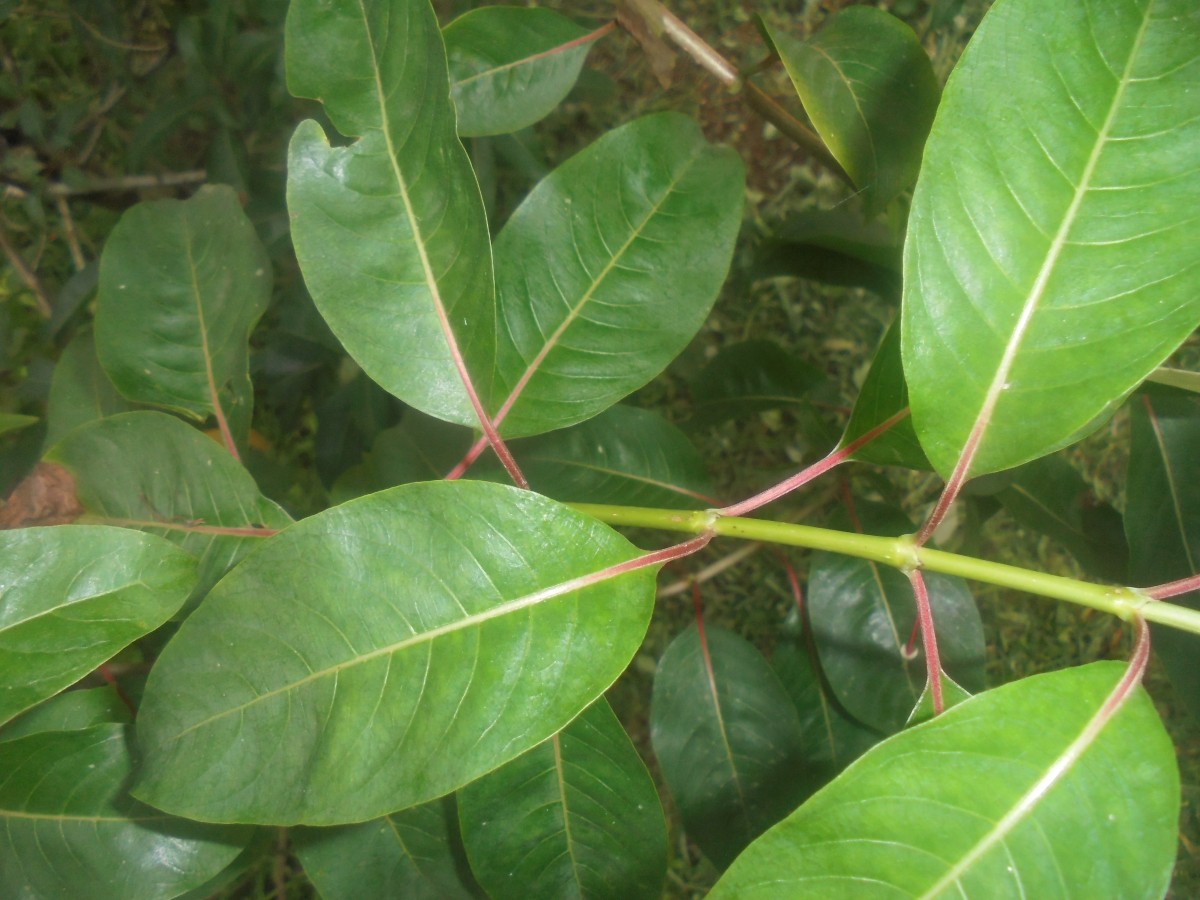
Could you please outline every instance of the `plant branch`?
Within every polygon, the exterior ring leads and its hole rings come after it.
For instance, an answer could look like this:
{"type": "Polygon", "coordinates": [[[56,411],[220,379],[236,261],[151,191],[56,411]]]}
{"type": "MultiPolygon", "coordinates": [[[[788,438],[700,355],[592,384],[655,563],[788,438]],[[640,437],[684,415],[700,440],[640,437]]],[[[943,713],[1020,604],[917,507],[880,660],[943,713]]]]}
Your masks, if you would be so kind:
{"type": "Polygon", "coordinates": [[[925,652],[928,682],[932,701],[934,715],[940,715],[945,709],[942,687],[940,656],[937,643],[931,606],[927,588],[920,569],[912,569],[906,573],[914,592],[916,603],[916,613],[925,652]]]}
{"type": "MultiPolygon", "coordinates": [[[[65,197],[99,193],[135,191],[159,187],[176,187],[204,183],[207,179],[206,170],[190,170],[182,172],[159,174],[131,175],[108,178],[98,178],[89,180],[78,185],[70,185],[59,182],[52,182],[45,188],[45,194],[51,197],[65,197]]],[[[13,184],[6,184],[4,189],[6,198],[22,199],[30,193],[29,189],[13,184]]]]}
{"type": "Polygon", "coordinates": [[[910,411],[907,407],[902,410],[849,443],[838,447],[824,458],[793,476],[762,492],[738,503],[722,508],[719,513],[723,516],[740,516],[782,497],[818,477],[848,459],[856,452],[909,415],[910,411]]]}
{"type": "Polygon", "coordinates": [[[1169,597],[1177,596],[1194,591],[1200,590],[1200,573],[1182,579],[1143,589],[1145,594],[1155,600],[1162,600],[1169,597]]]}
{"type": "Polygon", "coordinates": [[[698,512],[578,503],[568,505],[611,525],[640,527],[699,534],[710,531],[715,535],[827,551],[878,562],[905,571],[915,568],[944,573],[1093,608],[1130,622],[1139,615],[1150,621],[1200,635],[1200,611],[1155,600],[1146,591],[1132,587],[1101,585],[919,546],[912,536],[893,538],[856,534],[811,526],[745,518],[723,517],[713,511],[698,512]]]}
{"type": "Polygon", "coordinates": [[[35,272],[30,268],[10,241],[6,225],[0,216],[0,248],[4,253],[13,269],[34,295],[38,312],[44,318],[49,319],[52,315],[52,309],[48,298],[35,272]]]}

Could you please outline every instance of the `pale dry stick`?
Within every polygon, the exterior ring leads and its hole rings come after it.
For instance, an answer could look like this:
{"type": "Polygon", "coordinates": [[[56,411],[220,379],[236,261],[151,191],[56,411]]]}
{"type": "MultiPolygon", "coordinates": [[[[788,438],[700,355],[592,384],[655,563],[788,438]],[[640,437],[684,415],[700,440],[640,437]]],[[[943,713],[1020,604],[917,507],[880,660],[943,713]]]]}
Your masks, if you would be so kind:
{"type": "MultiPolygon", "coordinates": [[[[50,183],[44,192],[51,197],[67,197],[91,194],[143,190],[158,187],[177,187],[203,183],[207,180],[207,174],[204,169],[172,173],[133,175],[92,179],[75,186],[59,182],[50,183]]],[[[18,185],[6,184],[4,188],[6,199],[22,199],[29,195],[29,190],[18,185]]]]}
{"type": "Polygon", "coordinates": [[[35,272],[30,268],[10,241],[6,226],[2,216],[0,216],[0,246],[12,267],[34,296],[39,314],[44,318],[49,319],[52,315],[52,308],[48,298],[35,272]]]}
{"type": "Polygon", "coordinates": [[[59,195],[56,199],[56,206],[63,221],[63,234],[68,246],[75,269],[80,272],[86,265],[86,260],[83,254],[76,230],[75,224],[66,198],[59,195]]]}
{"type": "Polygon", "coordinates": [[[728,87],[740,90],[751,108],[792,140],[817,158],[836,175],[852,187],[853,183],[846,172],[833,156],[824,142],[815,132],[789,113],[776,101],[751,82],[742,78],[736,67],[665,7],[653,0],[648,0],[638,8],[653,11],[659,18],[663,33],[698,64],[728,87]]]}

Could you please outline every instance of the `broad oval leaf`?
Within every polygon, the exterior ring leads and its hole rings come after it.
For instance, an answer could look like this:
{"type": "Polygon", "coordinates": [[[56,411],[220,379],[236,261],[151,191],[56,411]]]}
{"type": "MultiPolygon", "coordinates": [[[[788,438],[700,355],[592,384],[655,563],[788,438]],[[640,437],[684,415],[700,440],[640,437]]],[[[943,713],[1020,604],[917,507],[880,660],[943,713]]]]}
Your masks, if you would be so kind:
{"type": "Polygon", "coordinates": [[[46,446],[51,447],[75,427],[112,415],[132,410],[134,406],[123,398],[113,385],[101,366],[97,356],[92,330],[85,329],[76,334],[63,352],[55,366],[48,397],[46,446]]]}
{"type": "MultiPolygon", "coordinates": [[[[822,552],[813,555],[806,598],[815,642],[823,670],[838,701],[860,721],[887,734],[904,726],[919,699],[927,679],[924,657],[920,655],[920,640],[915,641],[918,655],[906,660],[904,650],[913,632],[916,613],[913,589],[907,577],[896,569],[863,559],[822,552]]],[[[980,614],[964,581],[954,576],[926,573],[925,579],[929,594],[943,669],[968,691],[983,689],[985,641],[980,614]]],[[[863,527],[871,534],[905,534],[913,528],[902,514],[868,504],[857,505],[863,527]]]]}
{"type": "Polygon", "coordinates": [[[1190,0],[1048,3],[1039,0],[1004,0],[989,12],[950,78],[925,154],[907,230],[903,308],[903,353],[915,428],[936,471],[978,475],[1013,467],[1064,446],[1097,424],[1200,323],[1200,260],[1195,251],[1200,234],[1200,171],[1194,159],[1200,140],[1200,8],[1190,0]]]}
{"type": "Polygon", "coordinates": [[[125,727],[119,724],[104,724],[81,730],[38,733],[0,744],[0,895],[13,898],[87,898],[91,900],[174,897],[205,883],[235,859],[252,834],[247,829],[209,826],[174,818],[130,800],[124,789],[132,770],[125,727]]]}
{"type": "Polygon", "coordinates": [[[580,425],[512,444],[512,451],[533,488],[562,502],[598,502],[636,506],[700,509],[719,505],[702,456],[682,432],[653,411],[618,405],[580,425]]]}
{"type": "Polygon", "coordinates": [[[774,672],[756,648],[737,635],[722,628],[705,625],[703,637],[694,625],[673,640],[661,659],[655,676],[650,717],[652,744],[661,769],[688,834],[718,867],[727,866],[748,843],[794,808],[810,787],[803,770],[805,742],[795,706],[774,672]]]}
{"type": "Polygon", "coordinates": [[[519,437],[565,427],[593,416],[648,382],[684,349],[706,317],[726,275],[742,216],[744,167],[734,150],[709,145],[695,122],[677,113],[661,113],[641,118],[608,133],[541,180],[495,238],[496,276],[501,320],[495,370],[484,392],[505,436],[519,437]]]}
{"type": "Polygon", "coordinates": [[[0,703],[0,724],[74,683],[137,639],[159,627],[183,605],[196,580],[195,559],[158,537],[105,526],[64,525],[0,531],[0,703]]]}
{"type": "Polygon", "coordinates": [[[463,136],[479,136],[512,133],[535,123],[552,111],[567,95],[575,83],[591,45],[580,41],[588,33],[569,19],[551,9],[489,6],[469,11],[448,24],[443,31],[450,74],[451,93],[457,113],[458,133],[463,136]]]}
{"type": "Polygon", "coordinates": [[[121,394],[131,401],[162,406],[201,420],[214,414],[240,443],[248,434],[253,398],[248,371],[248,341],[251,330],[269,302],[272,276],[269,260],[233,189],[225,186],[205,186],[187,201],[165,200],[141,203],[127,211],[108,238],[101,261],[95,324],[95,346],[101,364],[121,394]]]}
{"type": "Polygon", "coordinates": [[[766,26],[816,131],[861,192],[869,216],[884,208],[897,194],[914,184],[921,161],[921,153],[938,105],[939,87],[929,58],[910,27],[886,11],[860,5],[838,12],[815,36],[801,43],[781,29],[766,26]]]}
{"type": "Polygon", "coordinates": [[[522,900],[529,897],[615,897],[654,900],[661,897],[667,862],[667,827],[654,783],[625,731],[605,700],[601,698],[556,736],[464,788],[457,794],[464,841],[473,872],[492,900],[522,900]]]}
{"type": "MultiPolygon", "coordinates": [[[[1200,573],[1200,402],[1196,398],[1143,395],[1133,401],[1130,451],[1126,487],[1126,506],[1124,522],[1130,548],[1130,574],[1135,584],[1160,584],[1200,573]]],[[[1179,696],[1196,717],[1200,719],[1200,673],[1196,663],[1200,640],[1197,635],[1157,628],[1152,631],[1156,653],[1163,662],[1179,696]]],[[[1200,608],[1200,597],[1195,592],[1175,600],[1193,608],[1200,608]]]]}
{"type": "Polygon", "coordinates": [[[841,777],[756,842],[730,867],[709,898],[974,897],[1003,898],[1162,897],[1168,886],[1175,855],[1179,797],[1179,774],[1172,745],[1146,693],[1139,689],[1097,735],[1086,741],[1085,728],[1123,673],[1120,663],[1100,663],[1026,679],[966,700],[939,717],[885,741],[856,762],[841,777]],[[1041,791],[1039,783],[1058,762],[1065,766],[1058,781],[1041,791]],[[1066,751],[1083,736],[1082,756],[1072,759],[1066,751]]]}
{"type": "Polygon", "coordinates": [[[447,797],[359,824],[326,828],[297,828],[292,831],[296,855],[323,900],[360,900],[365,897],[402,898],[409,900],[465,900],[479,895],[468,886],[469,878],[452,797],[447,797]]]}
{"type": "Polygon", "coordinates": [[[444,47],[430,4],[413,0],[382,0],[378,2],[297,0],[288,7],[286,50],[289,89],[298,96],[320,99],[333,125],[344,134],[358,139],[348,146],[333,147],[316,121],[303,121],[294,133],[289,150],[287,195],[293,242],[305,281],[321,314],[353,358],[380,386],[431,415],[465,425],[477,422],[454,353],[461,353],[475,374],[491,372],[495,319],[491,249],[482,200],[471,165],[456,133],[444,47]]]}
{"type": "Polygon", "coordinates": [[[74,477],[78,499],[85,509],[85,521],[134,528],[168,539],[201,560],[191,600],[198,601],[226,571],[257,544],[292,521],[278,505],[261,495],[251,475],[214,441],[177,419],[161,413],[145,411],[115,415],[75,429],[46,455],[46,459],[64,465],[74,477]]]}
{"type": "Polygon", "coordinates": [[[532,493],[483,482],[433,482],[408,485],[352,501],[299,523],[264,544],[219,583],[166,647],[148,680],[137,729],[146,760],[133,793],[156,806],[201,820],[291,824],[339,824],[370,819],[441,796],[522,753],[559,730],[610,685],[631,659],[645,632],[653,604],[654,576],[648,568],[614,576],[606,570],[638,555],[632,544],[596,521],[532,493]]]}

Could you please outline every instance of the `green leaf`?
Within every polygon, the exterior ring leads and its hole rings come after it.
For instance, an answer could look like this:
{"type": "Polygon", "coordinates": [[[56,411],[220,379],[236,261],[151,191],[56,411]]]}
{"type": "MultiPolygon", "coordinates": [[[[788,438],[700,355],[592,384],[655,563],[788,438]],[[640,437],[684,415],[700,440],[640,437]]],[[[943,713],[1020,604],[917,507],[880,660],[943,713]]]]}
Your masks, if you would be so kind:
{"type": "Polygon", "coordinates": [[[824,897],[1161,897],[1167,891],[1175,855],[1179,796],[1178,770],[1172,745],[1146,693],[1139,689],[1099,734],[1089,740],[1084,729],[1122,674],[1122,665],[1106,662],[1025,679],[967,700],[932,721],[895,736],[861,758],[839,779],[753,844],[717,884],[709,898],[824,897]],[[1041,791],[1038,785],[1058,762],[1065,767],[1058,782],[1041,791]],[[1076,740],[1084,742],[1078,759],[1067,753],[1076,740]]]}
{"type": "Polygon", "coordinates": [[[654,578],[649,568],[612,577],[596,574],[639,555],[627,541],[596,521],[532,493],[481,482],[432,482],[403,486],[351,502],[300,522],[266,543],[219,583],[166,647],[149,677],[137,727],[146,762],[133,793],[161,808],[202,820],[290,824],[341,824],[369,819],[441,796],[499,766],[554,734],[606,689],[630,661],[644,635],[653,604],[654,578]]]}
{"type": "Polygon", "coordinates": [[[767,662],[749,642],[724,629],[705,625],[704,639],[693,625],[673,640],[661,659],[655,677],[650,715],[651,743],[688,835],[719,868],[728,865],[749,842],[795,807],[806,791],[802,768],[805,742],[795,705],[767,662]]]}
{"type": "Polygon", "coordinates": [[[482,136],[516,132],[545,117],[564,99],[574,85],[591,46],[587,42],[565,49],[558,49],[585,36],[587,32],[562,15],[549,9],[490,6],[470,11],[449,23],[443,31],[450,73],[451,93],[458,116],[458,133],[463,136],[482,136]]]}
{"type": "Polygon", "coordinates": [[[472,426],[477,420],[452,353],[455,346],[477,377],[490,374],[496,321],[490,243],[480,193],[468,158],[456,134],[444,48],[434,14],[425,0],[381,0],[377,2],[297,0],[289,7],[286,32],[287,83],[295,96],[320,99],[332,123],[341,133],[358,139],[348,146],[332,147],[317,122],[305,120],[295,131],[289,148],[287,197],[293,241],[305,281],[320,312],[349,353],[377,383],[406,402],[438,418],[472,426]]]}
{"type": "Polygon", "coordinates": [[[100,687],[88,689],[72,690],[61,693],[20,715],[0,729],[0,741],[6,741],[32,734],[49,731],[69,731],[80,730],[103,724],[133,722],[130,711],[111,687],[100,687]]]}
{"type": "Polygon", "coordinates": [[[699,509],[719,505],[703,459],[684,433],[654,412],[618,405],[590,420],[567,429],[512,444],[512,450],[533,489],[562,502],[598,502],[636,506],[699,509]]]}
{"type": "Polygon", "coordinates": [[[95,325],[95,343],[99,360],[115,386],[127,400],[161,406],[202,420],[212,415],[227,423],[239,443],[248,435],[253,396],[248,373],[248,335],[269,302],[272,277],[270,263],[250,221],[246,218],[232,188],[206,185],[192,199],[143,202],[127,211],[109,236],[102,255],[95,325]]]}
{"type": "MultiPolygon", "coordinates": [[[[905,723],[905,727],[911,727],[932,719],[937,714],[934,707],[933,695],[928,680],[915,706],[905,723]]],[[[942,700],[944,709],[948,709],[970,698],[973,695],[942,672],[939,676],[942,692],[942,700]]]]}
{"type": "Polygon", "coordinates": [[[195,581],[195,561],[160,538],[120,529],[97,526],[67,525],[0,532],[0,650],[0,724],[77,681],[135,640],[159,627],[182,605],[195,581]]]}
{"type": "MultiPolygon", "coordinates": [[[[838,701],[858,720],[886,734],[902,728],[917,704],[927,679],[925,663],[919,652],[912,660],[903,655],[916,619],[915,598],[907,577],[896,569],[861,559],[820,552],[813,554],[806,600],[821,666],[838,701]]],[[[935,622],[942,666],[957,682],[972,691],[983,689],[985,641],[980,616],[965,582],[955,577],[928,572],[925,577],[935,622]]],[[[912,531],[912,525],[902,514],[861,502],[857,508],[863,528],[870,534],[900,535],[912,531]]]]}
{"type": "Polygon", "coordinates": [[[646,116],[608,133],[542,180],[507,222],[495,241],[497,291],[502,323],[497,332],[497,362],[491,383],[482,388],[506,435],[519,437],[565,427],[593,416],[648,382],[684,349],[706,317],[726,275],[742,216],[744,167],[734,150],[710,146],[695,121],[671,112],[646,116]]]}
{"type": "Polygon", "coordinates": [[[38,416],[6,413],[0,413],[0,435],[20,430],[29,426],[39,421],[38,416]]]}
{"type": "Polygon", "coordinates": [[[872,7],[855,7],[838,12],[819,33],[802,43],[777,27],[769,32],[814,127],[862,193],[868,215],[874,215],[916,180],[922,150],[938,105],[939,88],[929,59],[911,28],[892,15],[872,7]]]}
{"type": "Polygon", "coordinates": [[[112,384],[99,362],[91,329],[78,332],[62,353],[55,367],[48,400],[46,447],[52,447],[75,427],[108,416],[132,410],[134,405],[124,399],[112,384]]]}
{"type": "Polygon", "coordinates": [[[771,658],[771,665],[795,704],[800,718],[803,740],[802,763],[795,776],[805,782],[805,797],[826,784],[855,759],[880,740],[881,736],[854,720],[837,701],[827,695],[807,653],[795,644],[788,642],[776,646],[771,658]]]}
{"type": "Polygon", "coordinates": [[[936,470],[946,477],[962,458],[966,476],[1007,469],[1058,449],[1096,426],[1200,324],[1200,262],[1194,253],[1200,182],[1194,149],[1200,144],[1200,93],[1195,90],[1200,8],[1187,0],[1159,3],[1143,0],[1117,5],[1097,0],[1049,4],[1034,0],[1006,0],[989,12],[950,78],[925,154],[909,220],[905,257],[903,354],[916,430],[936,470]]]}
{"type": "Polygon", "coordinates": [[[492,900],[564,896],[583,897],[660,898],[667,866],[667,830],[655,785],[627,735],[606,701],[601,698],[556,736],[461,790],[458,798],[463,837],[472,870],[492,900]]]}
{"type": "Polygon", "coordinates": [[[331,491],[331,500],[338,503],[372,492],[410,482],[441,479],[464,457],[472,443],[471,433],[464,428],[425,415],[415,410],[407,410],[400,424],[379,432],[362,463],[346,471],[335,483],[331,491]]]}
{"type": "Polygon", "coordinates": [[[711,427],[729,419],[753,415],[763,411],[800,405],[813,388],[825,381],[825,374],[773,342],[765,340],[753,340],[734,344],[725,348],[702,370],[693,383],[694,415],[688,426],[695,429],[711,427]]]}
{"type": "Polygon", "coordinates": [[[105,724],[78,731],[40,733],[0,743],[0,820],[4,825],[0,839],[0,893],[7,897],[119,900],[176,896],[207,881],[234,860],[251,835],[247,830],[215,827],[173,818],[130,800],[123,787],[132,773],[125,725],[105,724]]]}
{"type": "MultiPolygon", "coordinates": [[[[901,360],[900,320],[896,318],[885,334],[877,350],[858,396],[840,445],[847,445],[908,407],[908,392],[901,360]]],[[[928,471],[931,467],[919,442],[910,415],[895,424],[885,432],[854,453],[855,459],[880,465],[893,465],[928,471]]]]}
{"type": "Polygon", "coordinates": [[[292,831],[296,855],[323,900],[360,900],[365,897],[394,897],[415,900],[454,900],[476,896],[464,883],[462,872],[465,862],[452,798],[444,798],[359,824],[327,828],[298,828],[292,831]]]}
{"type": "MultiPolygon", "coordinates": [[[[1135,584],[1151,585],[1179,579],[1200,572],[1200,400],[1189,397],[1140,397],[1131,406],[1132,429],[1126,488],[1125,526],[1130,548],[1130,576],[1135,584]]],[[[1196,635],[1165,629],[1153,629],[1153,645],[1183,702],[1200,719],[1200,673],[1196,664],[1200,641],[1196,635]]],[[[1194,608],[1200,608],[1200,596],[1194,593],[1172,600],[1194,608]]]]}
{"type": "Polygon", "coordinates": [[[1107,510],[1109,517],[1120,523],[1120,514],[1110,506],[1099,504],[1087,482],[1069,462],[1060,456],[1051,456],[1036,460],[1016,470],[1017,478],[994,495],[1017,521],[1057,540],[1073,555],[1083,568],[1106,580],[1124,583],[1127,579],[1128,548],[1115,542],[1099,543],[1100,535],[1091,527],[1107,510]]]}
{"type": "Polygon", "coordinates": [[[98,420],[73,431],[47,453],[45,459],[64,465],[75,478],[77,496],[89,521],[137,529],[166,538],[200,559],[199,574],[191,599],[197,602],[226,571],[275,530],[291,524],[291,518],[273,502],[261,495],[251,475],[214,441],[177,419],[161,413],[144,411],[121,414],[98,420]]]}
{"type": "Polygon", "coordinates": [[[900,288],[901,249],[891,229],[879,221],[865,222],[860,214],[834,210],[804,210],[788,217],[757,248],[752,271],[753,276],[760,279],[787,276],[806,278],[827,284],[867,288],[888,299],[899,296],[900,288]]]}

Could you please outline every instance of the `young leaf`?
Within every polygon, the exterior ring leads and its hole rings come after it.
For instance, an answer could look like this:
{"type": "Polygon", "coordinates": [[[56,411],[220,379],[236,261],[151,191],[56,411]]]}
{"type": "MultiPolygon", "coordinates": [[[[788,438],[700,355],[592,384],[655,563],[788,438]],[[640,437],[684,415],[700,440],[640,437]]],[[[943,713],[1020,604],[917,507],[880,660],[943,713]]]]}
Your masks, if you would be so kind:
{"type": "Polygon", "coordinates": [[[502,229],[495,242],[497,291],[502,323],[497,333],[497,364],[485,392],[505,435],[524,436],[569,426],[597,414],[653,378],[684,349],[706,317],[726,275],[742,216],[744,168],[736,152],[708,144],[695,121],[671,112],[643,117],[605,135],[539,183],[502,229]]]}
{"type": "Polygon", "coordinates": [[[323,900],[359,900],[364,897],[401,897],[416,900],[463,900],[477,895],[464,882],[462,870],[465,864],[452,798],[443,798],[360,824],[327,828],[296,828],[292,833],[297,857],[323,900]]]}
{"type": "Polygon", "coordinates": [[[556,736],[459,791],[458,798],[463,837],[473,873],[493,900],[559,896],[642,898],[652,900],[661,897],[667,862],[667,830],[655,786],[627,734],[605,700],[601,698],[556,736]]]}
{"type": "Polygon", "coordinates": [[[274,530],[291,524],[291,518],[273,502],[262,496],[250,474],[215,442],[177,419],[161,413],[142,411],[108,417],[77,428],[44,457],[65,466],[75,478],[77,494],[89,521],[138,529],[168,539],[201,560],[191,600],[197,602],[227,570],[274,530]]]}
{"type": "Polygon", "coordinates": [[[618,405],[588,421],[560,431],[514,443],[512,450],[534,489],[561,502],[588,502],[690,509],[718,506],[703,458],[684,434],[655,412],[618,405]]]}
{"type": "Polygon", "coordinates": [[[1087,897],[1161,897],[1168,887],[1175,854],[1180,778],[1173,748],[1148,696],[1140,689],[1096,736],[1084,730],[1123,672],[1119,663],[1096,664],[1025,679],[964,701],[939,717],[880,744],[797,811],[754,843],[733,865],[710,894],[710,898],[886,896],[1087,897]],[[1039,792],[1040,782],[1058,763],[1066,767],[1057,781],[1039,792]],[[1081,737],[1085,746],[1077,759],[1068,752],[1081,737]]]}
{"type": "Polygon", "coordinates": [[[588,33],[561,14],[549,9],[489,6],[467,12],[447,25],[443,31],[449,68],[452,96],[457,113],[458,133],[463,136],[495,135],[518,131],[542,119],[564,99],[574,85],[591,45],[578,41],[588,33]]]}
{"type": "MultiPolygon", "coordinates": [[[[870,369],[856,400],[851,417],[841,441],[841,446],[846,446],[908,407],[908,393],[901,358],[900,320],[896,318],[885,334],[873,358],[870,369]]],[[[854,453],[854,459],[881,465],[894,465],[923,470],[931,468],[908,416],[854,453]]]]}
{"type": "Polygon", "coordinates": [[[339,824],[370,819],[441,796],[508,761],[557,732],[615,680],[642,641],[653,604],[654,578],[649,568],[616,575],[605,570],[639,555],[626,540],[594,520],[526,491],[480,482],[428,482],[376,493],[304,520],[262,545],[219,583],[166,647],[149,677],[137,725],[146,760],[133,793],[149,803],[201,820],[282,824],[339,824]]]}
{"type": "Polygon", "coordinates": [[[127,211],[109,237],[102,256],[95,322],[96,352],[104,370],[125,399],[161,406],[202,420],[214,414],[223,434],[242,444],[247,439],[253,399],[248,370],[248,338],[270,298],[271,270],[265,251],[231,188],[208,185],[187,201],[167,200],[142,203],[127,211]]]}
{"type": "MultiPolygon", "coordinates": [[[[918,702],[927,678],[923,658],[906,659],[904,651],[916,618],[915,601],[909,579],[896,569],[861,559],[821,552],[812,555],[807,600],[812,628],[823,671],[840,703],[860,721],[886,734],[902,728],[918,702]]],[[[964,581],[953,577],[929,572],[925,578],[931,601],[943,668],[959,683],[971,691],[983,688],[985,640],[979,613],[964,581]]],[[[912,531],[911,523],[901,514],[867,504],[857,505],[864,529],[873,534],[901,534],[912,531]]]]}
{"type": "MultiPolygon", "coordinates": [[[[1131,404],[1132,431],[1126,491],[1125,525],[1130,547],[1130,575],[1134,583],[1147,585],[1167,582],[1200,572],[1200,400],[1188,397],[1160,397],[1142,396],[1131,404]]],[[[1178,693],[1193,714],[1200,718],[1200,672],[1196,664],[1200,638],[1168,629],[1154,629],[1154,649],[1165,666],[1178,693]]],[[[1194,593],[1175,600],[1193,608],[1200,607],[1200,596],[1194,593]]]]}
{"type": "Polygon", "coordinates": [[[96,688],[71,690],[63,692],[27,711],[0,728],[0,741],[6,741],[32,734],[50,731],[69,731],[80,730],[103,724],[132,722],[132,716],[129,709],[110,686],[96,688]]]}
{"type": "Polygon", "coordinates": [[[75,427],[108,416],[132,410],[134,406],[123,398],[112,384],[99,362],[91,329],[79,331],[64,350],[55,367],[48,400],[46,446],[50,448],[75,427]]]}
{"type": "Polygon", "coordinates": [[[837,13],[819,33],[802,43],[780,28],[767,28],[815,129],[862,193],[868,215],[874,215],[916,180],[922,149],[938,106],[939,88],[930,61],[910,27],[888,13],[871,7],[853,7],[837,13]]]}
{"type": "Polygon", "coordinates": [[[1006,0],[991,9],[951,76],[926,151],[908,225],[903,306],[903,353],[915,428],[938,473],[966,477],[1009,468],[1060,448],[1095,426],[1200,323],[1200,265],[1194,253],[1200,181],[1194,150],[1200,143],[1200,92],[1195,91],[1200,8],[1188,0],[1113,4],[1099,0],[1047,4],[1038,0],[1006,0]]]}
{"type": "Polygon", "coordinates": [[[796,806],[808,787],[803,769],[805,741],[794,704],[763,656],[744,639],[722,628],[705,626],[703,639],[694,625],[674,639],[661,659],[655,676],[651,709],[651,739],[657,759],[688,834],[718,867],[726,867],[749,842],[796,806]]]}
{"type": "Polygon", "coordinates": [[[825,374],[773,342],[764,340],[744,341],[725,348],[699,373],[691,387],[696,409],[688,425],[692,428],[707,428],[729,419],[752,415],[762,411],[796,406],[801,403],[813,388],[825,381],[825,374]]]}
{"type": "Polygon", "coordinates": [[[170,817],[130,800],[124,790],[131,772],[126,725],[104,724],[82,730],[39,733],[0,743],[0,879],[0,894],[6,897],[85,897],[89,900],[123,900],[146,897],[175,897],[205,882],[233,861],[250,837],[249,830],[209,826],[170,817]]]}
{"type": "Polygon", "coordinates": [[[121,529],[98,526],[67,525],[0,531],[0,649],[0,724],[75,682],[135,640],[159,627],[182,606],[195,581],[195,560],[160,538],[121,529]]]}
{"type": "Polygon", "coordinates": [[[333,147],[316,121],[305,121],[296,129],[288,152],[288,203],[296,255],[316,305],[348,352],[377,383],[403,400],[438,418],[474,426],[477,420],[459,363],[480,375],[491,373],[495,321],[491,249],[480,193],[467,155],[457,137],[443,43],[428,0],[335,0],[331,3],[297,0],[288,7],[286,53],[289,88],[297,96],[320,99],[333,125],[343,134],[358,138],[348,146],[333,147]]]}

